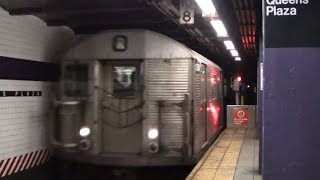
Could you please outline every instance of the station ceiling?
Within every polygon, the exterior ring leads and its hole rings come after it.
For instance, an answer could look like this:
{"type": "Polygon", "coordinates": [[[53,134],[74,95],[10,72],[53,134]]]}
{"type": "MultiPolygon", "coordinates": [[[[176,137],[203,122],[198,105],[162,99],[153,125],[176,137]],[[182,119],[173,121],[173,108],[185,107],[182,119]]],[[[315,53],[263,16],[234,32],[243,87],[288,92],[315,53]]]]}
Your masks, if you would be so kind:
{"type": "Polygon", "coordinates": [[[255,74],[258,55],[259,26],[261,17],[259,15],[261,2],[254,0],[234,0],[230,1],[222,0],[213,0],[217,10],[227,29],[229,35],[234,43],[242,58],[242,62],[235,62],[225,47],[221,39],[217,38],[216,34],[209,22],[205,20],[202,16],[201,10],[196,6],[195,13],[195,23],[192,25],[181,25],[179,22],[179,12],[180,0],[86,0],[0,0],[0,5],[12,15],[35,15],[42,19],[50,26],[67,26],[74,30],[76,34],[91,33],[95,33],[103,30],[110,29],[141,28],[156,31],[164,34],[186,45],[196,51],[211,59],[223,68],[231,72],[241,71],[246,72],[247,76],[252,77],[252,81],[257,78],[255,74]]]}

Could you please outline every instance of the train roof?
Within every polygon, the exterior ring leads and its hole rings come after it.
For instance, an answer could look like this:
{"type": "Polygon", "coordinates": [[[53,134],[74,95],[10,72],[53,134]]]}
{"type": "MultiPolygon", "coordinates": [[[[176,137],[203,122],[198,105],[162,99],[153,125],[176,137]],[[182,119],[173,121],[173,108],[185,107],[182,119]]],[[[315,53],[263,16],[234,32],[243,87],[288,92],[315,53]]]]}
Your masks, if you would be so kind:
{"type": "Polygon", "coordinates": [[[100,59],[114,59],[112,60],[121,59],[173,59],[194,58],[201,61],[212,64],[220,69],[218,65],[215,64],[211,61],[200,54],[190,49],[184,45],[162,34],[152,31],[141,29],[128,29],[124,30],[112,30],[104,31],[100,33],[92,35],[83,35],[79,36],[75,39],[74,44],[66,53],[63,59],[65,60],[100,59]],[[127,38],[127,49],[124,51],[115,51],[113,42],[115,37],[122,37],[120,36],[127,38]]]}

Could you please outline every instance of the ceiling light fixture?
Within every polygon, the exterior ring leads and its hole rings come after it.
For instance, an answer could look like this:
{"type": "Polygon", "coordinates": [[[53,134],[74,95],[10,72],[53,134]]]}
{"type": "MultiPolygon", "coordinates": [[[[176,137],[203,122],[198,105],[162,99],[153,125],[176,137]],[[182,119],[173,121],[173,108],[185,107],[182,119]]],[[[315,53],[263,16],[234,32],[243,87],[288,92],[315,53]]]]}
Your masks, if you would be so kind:
{"type": "Polygon", "coordinates": [[[212,0],[195,0],[202,11],[202,16],[212,16],[212,17],[217,15],[217,12],[215,7],[212,2],[212,0]]]}
{"type": "Polygon", "coordinates": [[[225,41],[224,42],[224,43],[227,49],[230,50],[235,49],[235,47],[232,41],[228,40],[227,40],[225,41]]]}
{"type": "Polygon", "coordinates": [[[241,58],[239,57],[235,57],[235,61],[241,61],[241,58]]]}
{"type": "Polygon", "coordinates": [[[230,53],[233,55],[231,56],[237,57],[235,56],[239,56],[239,55],[237,50],[230,50],[230,53]]]}
{"type": "MultiPolygon", "coordinates": [[[[209,18],[211,24],[215,30],[217,34],[217,37],[222,38],[230,37],[229,36],[227,30],[222,21],[223,20],[218,19],[218,13],[212,1],[213,0],[195,0],[202,12],[202,16],[206,19],[207,18],[209,18]]],[[[232,41],[230,40],[225,40],[224,43],[228,51],[229,49],[233,57],[235,57],[235,61],[241,61],[241,59],[237,50],[236,50],[234,45],[232,41]]]]}
{"type": "Polygon", "coordinates": [[[212,24],[210,25],[212,25],[216,32],[218,37],[228,37],[228,34],[226,29],[222,21],[220,20],[213,20],[209,22],[212,24]]]}

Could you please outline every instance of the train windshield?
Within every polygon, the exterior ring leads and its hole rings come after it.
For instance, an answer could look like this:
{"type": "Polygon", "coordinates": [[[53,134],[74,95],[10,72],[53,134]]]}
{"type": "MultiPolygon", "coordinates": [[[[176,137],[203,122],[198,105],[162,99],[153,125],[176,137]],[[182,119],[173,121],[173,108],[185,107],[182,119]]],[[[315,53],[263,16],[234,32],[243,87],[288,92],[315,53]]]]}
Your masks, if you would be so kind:
{"type": "Polygon", "coordinates": [[[64,94],[67,96],[87,96],[88,94],[88,65],[86,64],[74,64],[70,65],[66,65],[64,68],[64,78],[63,76],[64,84],[64,94]]]}
{"type": "Polygon", "coordinates": [[[134,66],[120,66],[116,65],[114,66],[113,67],[112,77],[113,81],[113,94],[117,96],[131,96],[135,95],[135,92],[137,88],[137,68],[134,66]]]}

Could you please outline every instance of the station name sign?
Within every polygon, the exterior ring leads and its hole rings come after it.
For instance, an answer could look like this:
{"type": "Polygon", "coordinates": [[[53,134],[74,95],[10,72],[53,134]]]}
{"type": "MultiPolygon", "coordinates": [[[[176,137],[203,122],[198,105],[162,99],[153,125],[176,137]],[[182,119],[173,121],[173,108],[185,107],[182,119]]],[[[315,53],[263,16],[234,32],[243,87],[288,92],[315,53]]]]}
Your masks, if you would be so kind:
{"type": "Polygon", "coordinates": [[[266,16],[294,16],[298,15],[299,7],[304,5],[308,5],[309,4],[309,0],[266,0],[266,8],[265,13],[266,11],[266,16]]]}
{"type": "Polygon", "coordinates": [[[317,22],[320,16],[320,0],[263,0],[263,8],[265,35],[264,33],[265,41],[265,48],[280,48],[303,47],[320,47],[320,38],[319,34],[320,30],[320,23],[317,22]]]}
{"type": "Polygon", "coordinates": [[[42,91],[0,91],[0,97],[29,97],[42,96],[42,91]]]}

